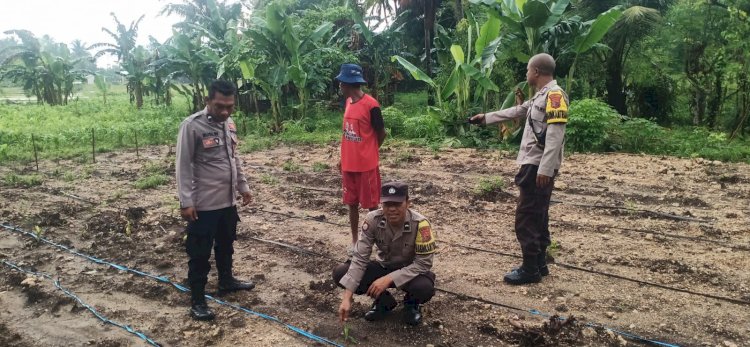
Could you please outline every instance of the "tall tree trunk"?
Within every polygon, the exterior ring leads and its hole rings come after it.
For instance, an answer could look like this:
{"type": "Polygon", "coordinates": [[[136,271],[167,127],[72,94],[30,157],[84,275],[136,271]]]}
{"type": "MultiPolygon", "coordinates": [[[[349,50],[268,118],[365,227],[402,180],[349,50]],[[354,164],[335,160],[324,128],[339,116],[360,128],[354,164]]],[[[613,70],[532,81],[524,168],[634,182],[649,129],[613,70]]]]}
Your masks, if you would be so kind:
{"type": "Polygon", "coordinates": [[[626,95],[624,91],[623,72],[623,58],[625,43],[625,39],[620,39],[612,46],[612,52],[606,62],[606,70],[607,70],[605,83],[607,90],[607,103],[615,109],[619,113],[623,115],[627,115],[626,95]]]}
{"type": "Polygon", "coordinates": [[[455,6],[454,10],[455,18],[457,23],[461,20],[462,20],[464,16],[463,5],[463,1],[461,0],[455,0],[455,6]]]}
{"type": "Polygon", "coordinates": [[[423,0],[424,12],[424,41],[425,61],[426,73],[430,76],[432,76],[432,59],[431,55],[432,43],[432,35],[434,31],[436,12],[435,4],[436,0],[423,0]]]}
{"type": "Polygon", "coordinates": [[[139,110],[143,107],[143,86],[141,82],[137,80],[134,86],[134,92],[136,99],[136,105],[139,110]]]}
{"type": "Polygon", "coordinates": [[[691,110],[693,117],[693,125],[701,125],[705,117],[706,101],[706,94],[703,90],[696,86],[694,86],[693,91],[693,98],[691,101],[691,110]]]}
{"type": "Polygon", "coordinates": [[[721,107],[723,99],[723,86],[722,81],[723,75],[721,71],[717,69],[714,74],[715,81],[714,82],[714,94],[708,103],[708,126],[713,129],[716,126],[717,120],[721,112],[721,107]]]}

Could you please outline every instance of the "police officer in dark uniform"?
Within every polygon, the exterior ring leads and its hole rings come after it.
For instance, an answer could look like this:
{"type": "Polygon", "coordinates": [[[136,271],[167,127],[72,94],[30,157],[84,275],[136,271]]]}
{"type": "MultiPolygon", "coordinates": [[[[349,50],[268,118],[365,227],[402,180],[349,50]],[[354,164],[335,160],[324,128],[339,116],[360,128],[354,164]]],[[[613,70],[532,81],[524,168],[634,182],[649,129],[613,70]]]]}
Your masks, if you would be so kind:
{"type": "Polygon", "coordinates": [[[182,217],[188,221],[187,229],[186,250],[189,257],[188,268],[188,280],[191,291],[191,316],[197,320],[212,320],[216,315],[208,308],[205,298],[205,287],[210,269],[209,259],[213,247],[219,279],[219,293],[254,289],[254,283],[240,281],[233,277],[232,268],[233,243],[236,238],[236,229],[239,218],[236,205],[239,191],[245,206],[252,200],[247,181],[241,169],[241,161],[237,153],[238,138],[236,126],[230,116],[234,109],[236,89],[230,81],[216,80],[209,87],[206,108],[188,117],[180,126],[176,155],[176,177],[182,217]]]}
{"type": "Polygon", "coordinates": [[[388,288],[399,288],[406,292],[404,303],[404,321],[410,325],[418,325],[422,318],[420,305],[429,301],[435,293],[434,283],[436,275],[431,271],[434,255],[437,249],[435,235],[427,219],[416,211],[409,209],[408,185],[398,182],[382,184],[381,193],[382,208],[368,214],[360,232],[351,260],[339,265],[333,269],[333,280],[345,290],[339,310],[339,317],[343,321],[348,319],[354,294],[362,295],[366,294],[374,299],[372,309],[365,314],[365,319],[372,322],[381,319],[398,305],[388,288]],[[373,245],[377,245],[377,253],[375,261],[370,259],[373,245]]]}
{"type": "Polygon", "coordinates": [[[555,179],[563,159],[564,137],[568,116],[569,98],[554,79],[555,62],[553,57],[545,53],[532,56],[527,66],[527,81],[537,92],[530,100],[510,108],[485,114],[480,114],[471,118],[472,123],[480,123],[489,124],[524,117],[526,122],[517,161],[522,166],[514,180],[520,191],[516,212],[515,230],[523,255],[523,265],[513,269],[504,276],[504,281],[510,284],[521,284],[538,282],[549,273],[545,257],[547,248],[551,242],[548,223],[549,219],[548,212],[555,179]]]}

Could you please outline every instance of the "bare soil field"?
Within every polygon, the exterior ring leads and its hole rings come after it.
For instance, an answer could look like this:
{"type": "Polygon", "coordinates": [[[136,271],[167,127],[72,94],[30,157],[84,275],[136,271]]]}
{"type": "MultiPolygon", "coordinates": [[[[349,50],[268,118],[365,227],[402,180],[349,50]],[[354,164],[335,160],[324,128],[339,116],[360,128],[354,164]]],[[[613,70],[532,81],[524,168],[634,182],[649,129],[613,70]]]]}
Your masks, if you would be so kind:
{"type": "MultiPolygon", "coordinates": [[[[573,154],[567,158],[557,180],[550,215],[554,248],[550,275],[538,284],[511,287],[502,282],[503,273],[519,263],[519,249],[513,230],[516,189],[511,182],[517,169],[514,153],[465,149],[432,150],[407,147],[384,148],[380,167],[384,180],[403,180],[410,184],[413,208],[430,218],[441,248],[434,265],[439,293],[423,308],[424,322],[418,327],[403,326],[399,308],[383,322],[370,323],[361,319],[371,300],[357,297],[349,334],[362,346],[609,346],[642,345],[634,336],[685,346],[750,346],[750,166],[691,159],[619,154],[573,154]],[[479,181],[496,176],[506,183],[504,189],[480,190],[479,181]]],[[[329,146],[286,146],[243,155],[245,172],[251,180],[255,203],[240,210],[241,221],[235,250],[235,276],[256,281],[256,290],[226,295],[221,299],[268,315],[344,346],[354,342],[345,340],[336,312],[342,294],[329,277],[337,259],[344,260],[349,236],[346,207],[341,203],[340,177],[335,168],[338,150],[334,143],[329,146]]],[[[0,220],[86,254],[183,283],[186,279],[187,259],[175,191],[173,157],[166,146],[142,149],[138,159],[132,150],[98,155],[96,164],[83,165],[69,160],[39,162],[44,184],[28,188],[0,187],[0,220]],[[133,182],[156,170],[172,178],[169,184],[150,189],[136,190],[133,182]]],[[[301,346],[320,345],[276,322],[212,303],[218,318],[212,322],[193,322],[187,314],[189,296],[170,285],[93,262],[2,227],[0,231],[0,260],[49,275],[106,317],[141,332],[163,346],[301,346]]],[[[0,264],[0,346],[142,346],[146,342],[112,325],[105,324],[46,279],[35,277],[0,264]]],[[[33,173],[32,165],[13,164],[0,167],[0,177],[10,173],[33,173]]],[[[216,289],[216,276],[212,270],[208,290],[212,295],[216,289]]]]}

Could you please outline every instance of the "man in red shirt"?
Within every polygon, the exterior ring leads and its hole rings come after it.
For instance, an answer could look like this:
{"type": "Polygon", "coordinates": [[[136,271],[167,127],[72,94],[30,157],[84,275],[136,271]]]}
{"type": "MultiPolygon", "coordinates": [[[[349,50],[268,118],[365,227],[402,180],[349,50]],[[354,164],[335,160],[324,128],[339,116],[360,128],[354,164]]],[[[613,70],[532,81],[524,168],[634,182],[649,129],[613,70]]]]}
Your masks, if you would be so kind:
{"type": "Polygon", "coordinates": [[[340,88],[346,100],[342,129],[341,154],[339,165],[342,174],[343,194],[343,203],[349,206],[349,216],[353,246],[348,249],[351,257],[354,244],[358,242],[359,206],[372,211],[378,207],[380,200],[381,180],[379,170],[379,149],[386,136],[384,124],[379,103],[369,95],[364,93],[360,87],[366,83],[362,76],[362,68],[355,64],[342,64],[340,73],[336,78],[340,83],[340,88]]]}

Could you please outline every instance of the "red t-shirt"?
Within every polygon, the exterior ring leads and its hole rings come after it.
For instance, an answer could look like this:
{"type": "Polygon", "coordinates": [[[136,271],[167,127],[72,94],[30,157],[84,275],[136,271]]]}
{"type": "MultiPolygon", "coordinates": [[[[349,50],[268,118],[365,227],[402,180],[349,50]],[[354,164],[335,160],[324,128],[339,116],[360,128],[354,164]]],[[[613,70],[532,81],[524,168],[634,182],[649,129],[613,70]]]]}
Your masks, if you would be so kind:
{"type": "Polygon", "coordinates": [[[341,163],[342,171],[353,172],[366,172],[377,168],[379,164],[379,148],[377,134],[373,128],[371,122],[371,109],[379,107],[379,103],[369,95],[365,94],[358,102],[352,103],[350,98],[346,100],[346,106],[344,117],[342,130],[343,132],[341,144],[341,163]]]}

